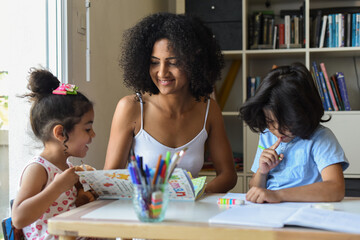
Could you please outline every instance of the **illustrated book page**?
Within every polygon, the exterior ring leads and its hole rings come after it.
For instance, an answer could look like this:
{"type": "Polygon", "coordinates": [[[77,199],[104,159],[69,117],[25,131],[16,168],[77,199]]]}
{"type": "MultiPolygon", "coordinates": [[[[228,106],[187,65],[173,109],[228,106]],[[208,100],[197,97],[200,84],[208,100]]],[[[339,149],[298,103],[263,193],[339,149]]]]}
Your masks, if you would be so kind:
{"type": "MultiPolygon", "coordinates": [[[[115,169],[113,170],[80,171],[76,172],[80,177],[80,182],[89,184],[90,187],[98,194],[101,199],[113,199],[126,198],[131,199],[133,192],[133,186],[128,169],[115,169]]],[[[186,171],[180,168],[175,168],[175,169],[169,180],[169,187],[170,199],[175,200],[196,200],[204,191],[206,177],[203,177],[192,179],[186,171]]]]}

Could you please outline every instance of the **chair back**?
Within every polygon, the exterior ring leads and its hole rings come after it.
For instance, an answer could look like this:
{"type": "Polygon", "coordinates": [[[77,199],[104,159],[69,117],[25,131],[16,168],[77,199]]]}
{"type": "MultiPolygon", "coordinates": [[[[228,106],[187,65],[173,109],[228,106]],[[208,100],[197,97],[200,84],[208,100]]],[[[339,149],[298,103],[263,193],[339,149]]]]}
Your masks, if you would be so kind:
{"type": "MultiPolygon", "coordinates": [[[[2,226],[4,238],[4,240],[20,240],[25,238],[21,229],[16,229],[12,224],[12,219],[13,218],[9,217],[2,220],[2,226]]],[[[10,207],[12,208],[13,203],[13,199],[11,199],[10,202],[10,207]]]]}

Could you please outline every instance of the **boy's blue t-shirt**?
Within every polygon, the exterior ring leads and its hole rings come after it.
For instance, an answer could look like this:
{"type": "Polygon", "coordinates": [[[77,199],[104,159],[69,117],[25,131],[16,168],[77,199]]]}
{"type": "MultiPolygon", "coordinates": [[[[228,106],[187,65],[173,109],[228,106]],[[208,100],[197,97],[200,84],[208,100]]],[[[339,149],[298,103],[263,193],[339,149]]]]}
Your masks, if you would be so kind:
{"type": "MultiPolygon", "coordinates": [[[[343,150],[332,131],[328,128],[320,125],[315,131],[309,139],[301,139],[300,137],[296,137],[291,141],[287,143],[281,142],[276,151],[278,154],[283,153],[285,158],[274,168],[269,172],[267,180],[267,189],[275,190],[300,186],[322,181],[321,172],[324,168],[332,164],[341,163],[343,170],[350,166],[343,150]]],[[[265,148],[269,148],[271,146],[277,141],[277,137],[271,133],[267,128],[265,132],[260,134],[259,144],[265,148]]],[[[256,155],[251,169],[255,174],[259,166],[259,158],[263,150],[258,147],[256,155]]]]}

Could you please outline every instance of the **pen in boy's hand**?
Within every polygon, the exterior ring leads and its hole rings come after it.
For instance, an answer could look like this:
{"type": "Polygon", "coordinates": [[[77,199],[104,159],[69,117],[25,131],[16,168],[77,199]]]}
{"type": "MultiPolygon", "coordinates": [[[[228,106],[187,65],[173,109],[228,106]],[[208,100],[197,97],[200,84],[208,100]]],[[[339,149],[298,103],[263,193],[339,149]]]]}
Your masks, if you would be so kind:
{"type": "MultiPolygon", "coordinates": [[[[265,150],[265,148],[263,146],[259,145],[258,144],[258,148],[263,149],[261,150],[265,150]]],[[[282,157],[280,155],[278,159],[281,160],[282,160],[282,157]]]]}

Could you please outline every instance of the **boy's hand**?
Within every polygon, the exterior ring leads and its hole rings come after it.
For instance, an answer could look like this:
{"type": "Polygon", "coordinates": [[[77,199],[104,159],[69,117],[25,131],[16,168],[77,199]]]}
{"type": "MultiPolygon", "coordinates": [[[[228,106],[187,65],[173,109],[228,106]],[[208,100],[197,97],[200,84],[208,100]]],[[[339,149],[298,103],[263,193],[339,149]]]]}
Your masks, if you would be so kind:
{"type": "Polygon", "coordinates": [[[247,192],[246,196],[246,200],[249,201],[256,203],[277,203],[281,202],[281,200],[277,191],[270,190],[263,188],[257,187],[253,187],[247,192]]]}
{"type": "Polygon", "coordinates": [[[276,151],[274,150],[280,145],[281,141],[281,138],[277,138],[279,139],[270,147],[266,149],[264,149],[260,157],[259,162],[259,172],[262,174],[268,174],[269,171],[277,166],[283,158],[284,157],[283,154],[278,155],[276,151]]]}
{"type": "Polygon", "coordinates": [[[56,184],[59,191],[62,193],[70,189],[78,182],[79,178],[79,176],[75,173],[75,169],[76,168],[72,167],[67,169],[62,173],[60,174],[56,174],[55,178],[54,179],[53,184],[56,184]]]}

